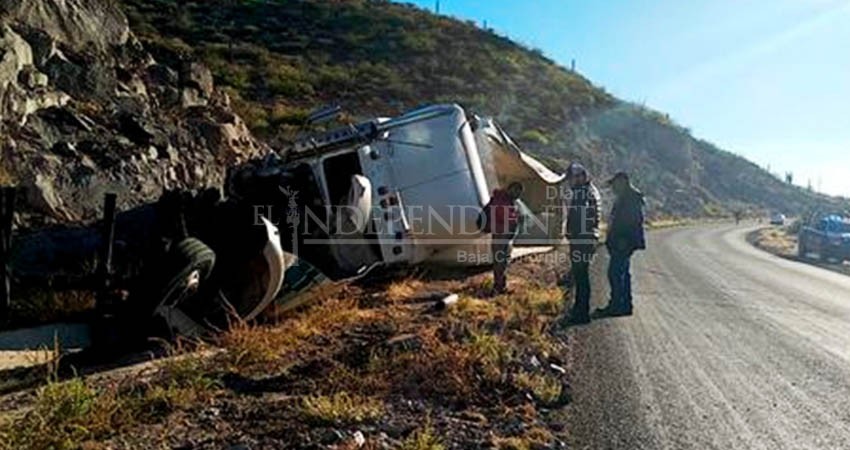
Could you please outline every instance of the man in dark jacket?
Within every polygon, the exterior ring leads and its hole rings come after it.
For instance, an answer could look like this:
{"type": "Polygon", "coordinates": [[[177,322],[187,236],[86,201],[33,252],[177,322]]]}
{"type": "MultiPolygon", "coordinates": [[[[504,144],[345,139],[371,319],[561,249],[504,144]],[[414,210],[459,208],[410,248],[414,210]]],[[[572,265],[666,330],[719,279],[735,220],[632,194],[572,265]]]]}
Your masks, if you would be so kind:
{"type": "Polygon", "coordinates": [[[521,183],[511,183],[506,190],[498,189],[494,190],[489,203],[484,207],[483,214],[485,222],[484,226],[485,230],[491,233],[491,250],[493,261],[494,282],[493,289],[495,294],[505,293],[507,285],[506,273],[510,260],[512,243],[519,227],[519,214],[517,203],[524,189],[521,183]]]}
{"type": "Polygon", "coordinates": [[[582,165],[577,163],[572,163],[567,170],[567,180],[570,185],[570,189],[565,199],[566,213],[566,236],[569,240],[570,248],[571,275],[575,290],[574,303],[569,315],[569,322],[576,324],[581,324],[590,322],[589,312],[591,293],[591,287],[589,269],[596,250],[599,237],[599,223],[598,208],[600,197],[598,190],[592,183],[590,175],[582,165]]]}
{"type": "Polygon", "coordinates": [[[613,316],[631,315],[633,308],[631,286],[630,259],[634,251],[645,249],[644,218],[644,195],[631,184],[628,175],[624,172],[618,172],[609,182],[615,195],[615,199],[609,223],[606,244],[610,257],[608,275],[611,291],[611,298],[608,306],[599,311],[600,315],[613,316]]]}

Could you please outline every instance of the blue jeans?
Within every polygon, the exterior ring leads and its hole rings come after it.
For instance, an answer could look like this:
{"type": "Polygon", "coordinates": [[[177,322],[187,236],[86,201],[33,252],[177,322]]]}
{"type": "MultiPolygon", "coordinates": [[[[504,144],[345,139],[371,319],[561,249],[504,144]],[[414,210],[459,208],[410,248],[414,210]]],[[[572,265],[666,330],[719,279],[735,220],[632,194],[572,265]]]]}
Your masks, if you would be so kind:
{"type": "Polygon", "coordinates": [[[611,292],[611,300],[610,305],[613,309],[625,311],[632,311],[632,305],[631,279],[630,268],[630,260],[632,252],[626,252],[614,250],[609,250],[610,259],[608,271],[608,275],[611,292]]]}

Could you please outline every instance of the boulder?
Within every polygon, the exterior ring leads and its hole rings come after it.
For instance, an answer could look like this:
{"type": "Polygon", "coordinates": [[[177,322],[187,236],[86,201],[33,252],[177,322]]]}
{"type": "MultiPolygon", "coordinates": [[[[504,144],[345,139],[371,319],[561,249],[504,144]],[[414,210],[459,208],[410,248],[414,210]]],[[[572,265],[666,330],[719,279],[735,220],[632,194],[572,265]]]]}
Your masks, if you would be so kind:
{"type": "Polygon", "coordinates": [[[18,73],[18,79],[19,83],[28,89],[33,90],[39,88],[44,88],[48,86],[49,77],[36,69],[35,66],[27,65],[18,73]]]}
{"type": "Polygon", "coordinates": [[[207,99],[200,90],[193,88],[187,88],[182,89],[180,96],[180,103],[183,108],[189,108],[197,106],[205,106],[209,103],[207,99]]]}
{"type": "Polygon", "coordinates": [[[18,79],[18,74],[25,66],[32,65],[33,61],[32,51],[28,43],[10,27],[5,23],[0,26],[0,91],[4,90],[9,84],[16,84],[18,79]]]}
{"type": "Polygon", "coordinates": [[[159,86],[176,86],[180,80],[179,75],[176,71],[167,66],[160,64],[153,64],[146,68],[145,72],[146,74],[146,80],[149,84],[159,86]]]}
{"type": "Polygon", "coordinates": [[[60,52],[54,39],[44,31],[24,25],[20,24],[15,27],[15,29],[31,47],[33,62],[37,67],[41,68],[51,57],[60,52]]]}
{"type": "Polygon", "coordinates": [[[106,53],[113,47],[125,44],[131,38],[128,20],[121,10],[118,2],[106,0],[0,0],[0,11],[4,11],[5,19],[23,24],[31,28],[37,29],[74,51],[92,48],[99,52],[106,53]]]}
{"type": "Polygon", "coordinates": [[[213,92],[213,77],[210,70],[202,64],[197,62],[187,62],[181,67],[180,80],[181,84],[185,87],[197,89],[204,98],[210,98],[213,92]]]}
{"type": "Polygon", "coordinates": [[[40,173],[36,173],[23,184],[25,191],[25,203],[33,210],[56,220],[68,222],[77,219],[66,207],[61,197],[57,194],[50,176],[40,173]]]}
{"type": "Polygon", "coordinates": [[[108,104],[113,100],[118,86],[118,81],[110,62],[93,54],[88,53],[72,54],[59,52],[50,57],[42,69],[51,79],[55,87],[78,99],[108,104]]]}
{"type": "Polygon", "coordinates": [[[246,127],[232,124],[224,124],[212,122],[202,123],[199,128],[202,137],[207,145],[207,149],[214,155],[219,162],[232,163],[243,160],[245,156],[250,156],[251,152],[255,149],[252,139],[246,127]]]}
{"type": "Polygon", "coordinates": [[[19,75],[23,68],[32,64],[32,53],[28,44],[6,24],[0,24],[0,117],[19,122],[25,108],[26,96],[18,83],[19,75]]]}
{"type": "Polygon", "coordinates": [[[135,144],[146,147],[152,145],[157,148],[164,149],[169,146],[169,140],[165,133],[160,130],[148,121],[139,117],[135,117],[129,114],[124,114],[119,117],[119,129],[122,134],[135,144]]]}

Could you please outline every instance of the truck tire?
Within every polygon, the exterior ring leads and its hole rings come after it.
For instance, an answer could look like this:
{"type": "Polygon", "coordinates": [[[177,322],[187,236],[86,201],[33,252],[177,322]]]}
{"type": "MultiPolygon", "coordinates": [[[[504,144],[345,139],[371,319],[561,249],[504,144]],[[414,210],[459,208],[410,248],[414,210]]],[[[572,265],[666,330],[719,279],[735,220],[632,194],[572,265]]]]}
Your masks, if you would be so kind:
{"type": "Polygon", "coordinates": [[[215,253],[209,247],[199,240],[194,238],[186,238],[173,246],[166,255],[160,270],[157,284],[151,292],[153,296],[152,300],[154,313],[160,307],[173,307],[178,305],[195,294],[207,280],[212,272],[215,264],[215,253]]]}

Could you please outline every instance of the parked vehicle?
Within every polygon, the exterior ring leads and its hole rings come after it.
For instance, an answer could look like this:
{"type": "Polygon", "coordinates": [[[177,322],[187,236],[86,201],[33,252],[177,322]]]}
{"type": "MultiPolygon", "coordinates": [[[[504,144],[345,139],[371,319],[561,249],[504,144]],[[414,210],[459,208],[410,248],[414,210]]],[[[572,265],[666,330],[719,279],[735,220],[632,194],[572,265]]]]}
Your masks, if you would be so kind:
{"type": "Polygon", "coordinates": [[[770,218],[770,224],[773,225],[781,226],[785,225],[787,219],[785,215],[777,212],[777,213],[772,214],[770,218]]]}
{"type": "Polygon", "coordinates": [[[807,223],[803,225],[800,231],[798,241],[798,252],[800,257],[806,257],[814,252],[824,261],[834,259],[840,262],[850,260],[850,218],[835,214],[832,215],[813,215],[807,223]]]}

